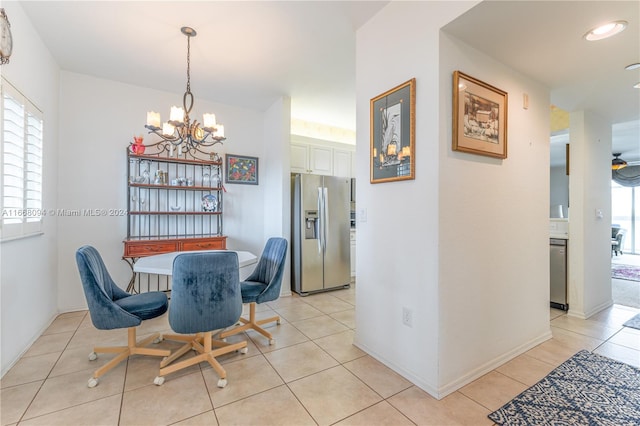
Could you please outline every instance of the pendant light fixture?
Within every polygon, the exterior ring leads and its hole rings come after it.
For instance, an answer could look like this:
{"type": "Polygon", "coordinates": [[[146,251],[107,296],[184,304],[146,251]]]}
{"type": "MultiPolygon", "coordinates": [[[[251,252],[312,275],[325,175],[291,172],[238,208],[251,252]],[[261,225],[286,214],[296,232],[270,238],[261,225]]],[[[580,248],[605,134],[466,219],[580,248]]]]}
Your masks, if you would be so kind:
{"type": "Polygon", "coordinates": [[[153,111],[147,112],[147,122],[145,126],[149,131],[161,137],[164,141],[168,142],[169,150],[172,156],[174,147],[178,147],[178,155],[193,149],[212,146],[225,140],[223,124],[216,123],[215,115],[210,113],[203,114],[203,124],[199,123],[195,120],[191,121],[189,114],[193,108],[194,100],[190,85],[190,39],[198,34],[192,27],[182,27],[181,31],[187,38],[187,79],[186,90],[183,96],[183,107],[171,106],[169,121],[161,123],[160,114],[153,111]]]}

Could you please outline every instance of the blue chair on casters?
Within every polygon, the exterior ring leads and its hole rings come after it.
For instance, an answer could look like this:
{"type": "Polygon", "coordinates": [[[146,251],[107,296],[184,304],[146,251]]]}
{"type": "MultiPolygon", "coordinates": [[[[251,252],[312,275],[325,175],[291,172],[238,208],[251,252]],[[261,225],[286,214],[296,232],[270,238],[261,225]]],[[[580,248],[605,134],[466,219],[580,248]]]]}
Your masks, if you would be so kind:
{"type": "Polygon", "coordinates": [[[225,370],[215,358],[221,355],[236,351],[243,354],[247,352],[247,341],[232,344],[212,339],[213,332],[230,326],[237,322],[242,312],[242,300],[240,292],[238,253],[221,251],[219,252],[191,253],[180,254],[174,259],[172,281],[171,304],[169,311],[169,322],[173,331],[183,335],[165,335],[166,340],[184,341],[187,343],[160,363],[160,372],[153,382],[157,385],[163,385],[166,375],[204,361],[209,363],[219,376],[218,387],[225,387],[227,383],[225,370]],[[188,359],[172,363],[192,349],[199,354],[188,359]]]}
{"type": "Polygon", "coordinates": [[[255,309],[257,304],[272,301],[279,298],[287,251],[287,239],[274,237],[269,239],[266,244],[257,266],[251,275],[241,284],[242,302],[250,304],[250,319],[240,318],[241,325],[230,330],[220,333],[219,337],[223,339],[251,328],[269,339],[269,344],[273,345],[275,341],[270,333],[260,326],[274,321],[280,324],[279,316],[260,320],[256,320],[255,309]]]}
{"type": "Polygon", "coordinates": [[[93,352],[88,356],[90,361],[97,359],[97,353],[118,353],[116,357],[100,368],[96,370],[88,382],[89,388],[97,386],[100,377],[131,355],[137,354],[166,357],[170,355],[170,350],[145,348],[152,342],[156,343],[162,340],[162,336],[158,333],[148,337],[139,342],[136,341],[136,328],[144,320],[160,316],[166,312],[168,307],[168,301],[166,295],[161,292],[153,292],[131,295],[117,286],[110,276],[99,253],[93,246],[83,246],[76,251],[76,260],[93,325],[98,329],[107,330],[122,328],[128,328],[128,345],[116,347],[94,347],[93,352]]]}

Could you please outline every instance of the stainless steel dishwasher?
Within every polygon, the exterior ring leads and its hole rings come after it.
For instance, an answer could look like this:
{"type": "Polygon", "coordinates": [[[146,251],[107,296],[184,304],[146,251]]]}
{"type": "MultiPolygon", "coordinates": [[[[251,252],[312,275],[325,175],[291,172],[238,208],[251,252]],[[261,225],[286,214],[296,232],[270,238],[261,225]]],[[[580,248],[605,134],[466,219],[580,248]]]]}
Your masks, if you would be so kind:
{"type": "Polygon", "coordinates": [[[567,293],[567,239],[562,239],[550,238],[550,306],[562,310],[568,310],[567,293]]]}

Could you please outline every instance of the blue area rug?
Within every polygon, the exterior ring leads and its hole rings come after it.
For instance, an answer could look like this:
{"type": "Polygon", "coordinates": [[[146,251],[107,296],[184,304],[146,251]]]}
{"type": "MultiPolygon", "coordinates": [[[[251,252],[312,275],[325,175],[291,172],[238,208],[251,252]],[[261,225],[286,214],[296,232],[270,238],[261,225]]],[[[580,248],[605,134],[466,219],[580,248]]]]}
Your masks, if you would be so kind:
{"type": "Polygon", "coordinates": [[[640,314],[638,314],[633,317],[624,323],[623,326],[638,329],[640,329],[640,314]]]}
{"type": "Polygon", "coordinates": [[[613,263],[611,264],[612,274],[612,278],[627,280],[636,281],[640,281],[640,267],[633,265],[629,265],[613,263]]]}
{"type": "Polygon", "coordinates": [[[491,420],[500,425],[517,426],[544,425],[605,425],[609,426],[638,425],[640,421],[640,370],[629,365],[584,350],[579,352],[555,369],[543,379],[488,416],[491,420]]]}

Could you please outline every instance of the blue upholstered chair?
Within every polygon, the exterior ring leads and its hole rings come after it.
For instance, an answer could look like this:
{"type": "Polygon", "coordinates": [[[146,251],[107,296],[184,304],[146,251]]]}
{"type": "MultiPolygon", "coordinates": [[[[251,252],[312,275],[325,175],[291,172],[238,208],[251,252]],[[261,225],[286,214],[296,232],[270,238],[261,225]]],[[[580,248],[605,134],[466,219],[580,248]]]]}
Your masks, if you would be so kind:
{"type": "Polygon", "coordinates": [[[222,338],[251,329],[256,331],[269,339],[269,345],[276,343],[272,335],[260,326],[274,321],[280,324],[279,316],[260,320],[256,320],[256,304],[272,301],[279,298],[287,251],[287,239],[274,237],[269,239],[266,244],[257,266],[251,275],[241,284],[242,302],[250,304],[249,319],[240,318],[242,325],[221,333],[218,337],[222,338]]]}
{"type": "Polygon", "coordinates": [[[168,307],[168,301],[166,295],[161,292],[153,292],[131,295],[117,286],[110,276],[98,251],[90,246],[83,246],[76,251],[76,260],[93,325],[98,329],[105,330],[128,328],[128,345],[116,347],[95,347],[89,357],[91,361],[97,359],[97,353],[118,353],[116,357],[94,372],[88,383],[88,387],[96,387],[99,378],[131,355],[137,354],[167,357],[171,352],[167,350],[145,348],[152,342],[159,342],[163,338],[158,334],[151,335],[139,342],[136,341],[136,328],[144,320],[157,317],[165,313],[168,307]]]}
{"type": "Polygon", "coordinates": [[[205,361],[209,363],[219,376],[218,387],[226,386],[226,372],[215,358],[221,355],[236,351],[247,353],[247,341],[232,344],[212,339],[213,332],[231,326],[237,322],[242,312],[242,300],[240,291],[238,255],[234,252],[218,251],[180,254],[174,259],[172,281],[171,304],[169,311],[169,322],[173,331],[184,335],[165,335],[166,340],[181,340],[187,343],[161,362],[159,376],[153,381],[157,385],[164,384],[164,376],[171,373],[205,361]],[[193,348],[199,355],[180,361],[176,361],[193,348]]]}

